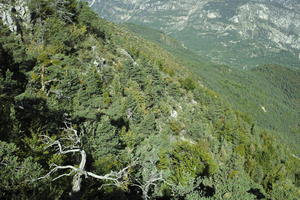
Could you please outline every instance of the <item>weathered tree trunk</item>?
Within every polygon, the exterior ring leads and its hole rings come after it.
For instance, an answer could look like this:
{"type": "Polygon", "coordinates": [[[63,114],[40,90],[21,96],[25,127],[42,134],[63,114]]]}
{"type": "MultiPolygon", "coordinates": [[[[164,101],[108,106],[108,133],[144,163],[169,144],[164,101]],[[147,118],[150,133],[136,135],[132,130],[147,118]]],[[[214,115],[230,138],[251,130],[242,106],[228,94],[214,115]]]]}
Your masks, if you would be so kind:
{"type": "Polygon", "coordinates": [[[44,91],[45,91],[45,82],[44,80],[45,76],[44,78],[45,74],[45,67],[43,63],[41,70],[41,86],[42,86],[41,90],[44,91]]]}

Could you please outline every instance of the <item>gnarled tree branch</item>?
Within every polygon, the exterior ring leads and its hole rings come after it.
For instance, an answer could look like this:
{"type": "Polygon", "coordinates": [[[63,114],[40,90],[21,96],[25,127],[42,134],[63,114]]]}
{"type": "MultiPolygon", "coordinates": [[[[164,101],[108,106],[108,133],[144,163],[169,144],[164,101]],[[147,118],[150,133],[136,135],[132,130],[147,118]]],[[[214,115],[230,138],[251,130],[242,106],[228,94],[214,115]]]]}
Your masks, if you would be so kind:
{"type": "Polygon", "coordinates": [[[81,143],[81,139],[77,131],[73,128],[71,124],[65,123],[66,128],[63,130],[67,131],[65,132],[74,133],[63,139],[73,142],[68,146],[63,145],[60,140],[54,140],[48,136],[42,135],[44,139],[44,143],[47,144],[47,148],[55,146],[57,150],[57,154],[63,154],[76,153],[80,152],[81,157],[81,161],[78,167],[70,165],[61,166],[54,164],[50,167],[54,167],[45,175],[35,180],[35,181],[51,177],[55,173],[60,170],[70,170],[70,172],[62,174],[52,179],[54,181],[60,178],[67,176],[73,176],[72,186],[72,193],[76,193],[80,191],[81,184],[83,174],[86,178],[91,177],[96,179],[113,182],[110,185],[120,186],[124,184],[125,178],[128,174],[129,169],[132,165],[126,167],[117,172],[113,171],[105,175],[98,175],[94,173],[85,170],[86,160],[86,151],[80,148],[81,143]]]}

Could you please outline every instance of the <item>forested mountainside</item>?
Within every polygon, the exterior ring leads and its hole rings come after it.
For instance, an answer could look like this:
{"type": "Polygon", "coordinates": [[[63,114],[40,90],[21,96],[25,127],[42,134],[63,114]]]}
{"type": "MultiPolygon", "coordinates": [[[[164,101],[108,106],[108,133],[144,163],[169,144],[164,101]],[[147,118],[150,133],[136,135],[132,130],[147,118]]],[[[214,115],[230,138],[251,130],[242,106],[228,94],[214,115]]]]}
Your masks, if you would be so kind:
{"type": "Polygon", "coordinates": [[[142,37],[152,41],[172,54],[178,63],[181,63],[186,66],[193,72],[195,78],[200,77],[200,81],[202,85],[219,93],[231,106],[248,114],[260,126],[272,130],[279,136],[289,145],[294,145],[297,152],[300,153],[300,134],[300,126],[299,122],[300,116],[300,73],[299,69],[291,69],[283,66],[271,64],[258,66],[250,70],[240,70],[229,66],[216,64],[202,57],[201,58],[191,51],[182,47],[180,42],[162,32],[144,26],[132,24],[123,24],[126,28],[142,37]]]}
{"type": "Polygon", "coordinates": [[[239,68],[244,68],[256,66],[258,64],[278,64],[299,67],[300,59],[300,39],[299,35],[300,27],[300,16],[299,12],[300,4],[298,0],[200,0],[166,0],[162,1],[156,0],[117,0],[113,1],[101,0],[87,0],[93,4],[93,8],[103,17],[112,20],[116,22],[141,24],[164,32],[183,42],[185,46],[200,55],[205,56],[217,63],[225,64],[239,68]]]}
{"type": "Polygon", "coordinates": [[[221,199],[244,200],[267,199],[278,200],[287,199],[296,200],[300,198],[300,160],[294,153],[269,131],[260,127],[245,114],[235,110],[225,103],[219,94],[203,86],[200,81],[193,76],[193,72],[180,63],[170,54],[155,44],[134,35],[123,28],[99,18],[86,4],[73,0],[37,0],[17,1],[0,1],[1,19],[0,26],[0,199],[138,199],[179,199],[196,200],[221,199]]]}

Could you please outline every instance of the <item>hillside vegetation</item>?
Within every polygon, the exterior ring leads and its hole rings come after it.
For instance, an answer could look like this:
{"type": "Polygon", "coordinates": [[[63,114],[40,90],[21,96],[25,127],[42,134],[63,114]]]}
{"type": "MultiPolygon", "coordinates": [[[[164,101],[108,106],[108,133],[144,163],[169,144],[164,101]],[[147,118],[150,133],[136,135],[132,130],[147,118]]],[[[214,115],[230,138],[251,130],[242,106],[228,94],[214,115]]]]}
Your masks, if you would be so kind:
{"type": "MultiPolygon", "coordinates": [[[[190,70],[177,61],[175,57],[157,45],[133,34],[118,26],[99,18],[86,4],[73,0],[27,0],[24,5],[30,13],[30,24],[21,20],[17,12],[10,13],[18,29],[11,30],[6,21],[0,21],[0,199],[118,199],[122,200],[171,199],[204,200],[219,199],[246,200],[265,199],[280,200],[285,199],[296,200],[300,198],[300,159],[271,132],[261,127],[247,115],[233,109],[223,101],[219,94],[203,86],[190,70]]],[[[16,9],[20,1],[11,1],[9,5],[16,9]]]]}
{"type": "Polygon", "coordinates": [[[300,98],[298,94],[300,94],[300,70],[293,69],[278,65],[271,64],[267,64],[247,70],[240,70],[229,66],[216,64],[204,58],[198,56],[188,49],[183,46],[177,41],[161,32],[143,26],[132,24],[125,24],[126,28],[143,37],[154,42],[172,54],[178,62],[188,67],[188,69],[194,72],[194,78],[198,79],[203,86],[211,89],[217,92],[233,107],[247,114],[260,126],[273,131],[278,136],[289,145],[293,146],[300,154],[299,142],[300,144],[300,126],[299,122],[300,116],[300,98]]]}

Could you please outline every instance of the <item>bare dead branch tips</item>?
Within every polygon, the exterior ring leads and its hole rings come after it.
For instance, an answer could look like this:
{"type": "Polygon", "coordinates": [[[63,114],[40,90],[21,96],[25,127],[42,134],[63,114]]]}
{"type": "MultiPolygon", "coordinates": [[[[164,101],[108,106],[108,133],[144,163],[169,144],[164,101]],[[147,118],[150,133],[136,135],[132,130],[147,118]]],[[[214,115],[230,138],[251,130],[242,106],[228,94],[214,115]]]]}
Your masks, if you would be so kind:
{"type": "Polygon", "coordinates": [[[162,172],[161,172],[158,174],[154,172],[153,172],[150,178],[150,179],[143,183],[137,179],[135,179],[138,184],[132,184],[132,185],[137,187],[140,188],[143,194],[143,199],[146,200],[150,199],[149,195],[148,195],[151,188],[151,186],[155,187],[157,186],[157,182],[162,181],[160,182],[165,182],[165,180],[163,178],[162,172]]]}

